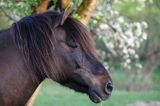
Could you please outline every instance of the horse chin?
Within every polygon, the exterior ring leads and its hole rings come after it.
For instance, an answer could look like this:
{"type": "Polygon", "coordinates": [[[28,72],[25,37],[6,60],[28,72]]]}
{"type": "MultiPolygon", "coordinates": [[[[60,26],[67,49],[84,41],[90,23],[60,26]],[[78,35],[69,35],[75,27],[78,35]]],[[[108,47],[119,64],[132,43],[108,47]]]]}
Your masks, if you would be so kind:
{"type": "Polygon", "coordinates": [[[94,92],[90,93],[89,92],[89,97],[92,102],[96,103],[100,103],[102,101],[101,97],[100,97],[94,92]]]}
{"type": "Polygon", "coordinates": [[[101,103],[99,102],[104,101],[110,97],[110,95],[104,95],[106,96],[102,95],[104,96],[99,96],[101,95],[97,92],[90,90],[89,89],[88,93],[90,100],[95,103],[101,103]]]}
{"type": "Polygon", "coordinates": [[[88,87],[90,86],[85,84],[78,82],[80,81],[72,80],[67,83],[65,84],[64,85],[78,92],[88,94],[89,97],[92,102],[96,103],[100,103],[100,102],[105,100],[109,98],[111,96],[107,94],[105,94],[103,92],[99,92],[95,90],[93,90],[94,88],[95,87],[91,88],[93,87],[88,87]],[[103,94],[103,96],[101,95],[103,94]]]}

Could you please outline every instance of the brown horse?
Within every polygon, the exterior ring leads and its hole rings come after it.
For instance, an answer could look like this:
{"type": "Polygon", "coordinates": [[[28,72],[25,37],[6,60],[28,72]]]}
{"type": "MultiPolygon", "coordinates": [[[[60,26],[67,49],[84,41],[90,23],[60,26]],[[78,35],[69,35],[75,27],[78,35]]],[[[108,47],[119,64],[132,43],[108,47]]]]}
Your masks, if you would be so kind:
{"type": "Polygon", "coordinates": [[[70,16],[65,20],[64,19],[64,13],[50,12],[46,12],[46,13],[34,15],[26,17],[15,23],[10,28],[0,31],[0,106],[18,106],[25,105],[34,92],[38,85],[46,78],[50,78],[55,81],[74,90],[88,94],[90,98],[93,102],[97,103],[110,97],[112,90],[112,81],[107,71],[97,58],[94,42],[89,31],[85,26],[75,19],[70,16]]]}

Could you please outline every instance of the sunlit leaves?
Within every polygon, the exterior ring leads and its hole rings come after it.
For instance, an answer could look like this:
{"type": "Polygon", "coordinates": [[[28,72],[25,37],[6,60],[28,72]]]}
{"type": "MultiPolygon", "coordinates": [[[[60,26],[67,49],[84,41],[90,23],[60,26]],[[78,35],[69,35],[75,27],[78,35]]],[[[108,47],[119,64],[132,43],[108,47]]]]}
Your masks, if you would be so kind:
{"type": "Polygon", "coordinates": [[[30,15],[34,8],[38,5],[39,1],[40,0],[22,0],[24,1],[16,0],[12,0],[14,1],[8,0],[2,0],[0,3],[1,8],[2,8],[9,14],[11,14],[17,17],[23,17],[27,15],[30,15]]]}

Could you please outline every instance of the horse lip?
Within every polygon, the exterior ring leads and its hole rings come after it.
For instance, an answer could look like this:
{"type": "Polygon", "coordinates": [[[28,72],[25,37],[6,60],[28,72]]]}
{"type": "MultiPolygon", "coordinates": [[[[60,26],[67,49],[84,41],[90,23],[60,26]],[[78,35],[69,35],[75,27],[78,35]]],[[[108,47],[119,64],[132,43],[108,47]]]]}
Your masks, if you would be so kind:
{"type": "Polygon", "coordinates": [[[108,99],[111,95],[110,94],[106,94],[102,96],[99,94],[98,93],[98,92],[90,90],[89,91],[89,96],[91,100],[95,103],[101,103],[99,102],[104,101],[108,99]]]}
{"type": "Polygon", "coordinates": [[[90,99],[95,103],[100,103],[102,100],[100,96],[95,92],[94,91],[90,91],[89,94],[90,99]]]}

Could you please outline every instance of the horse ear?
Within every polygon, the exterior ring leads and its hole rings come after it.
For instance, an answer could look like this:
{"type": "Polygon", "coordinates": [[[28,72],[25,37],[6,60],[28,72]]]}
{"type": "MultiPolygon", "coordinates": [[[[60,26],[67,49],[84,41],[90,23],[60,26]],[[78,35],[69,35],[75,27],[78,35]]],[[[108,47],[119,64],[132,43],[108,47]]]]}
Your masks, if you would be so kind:
{"type": "Polygon", "coordinates": [[[61,13],[62,17],[60,23],[60,25],[63,25],[68,16],[72,13],[71,9],[71,5],[70,5],[61,13]]]}

